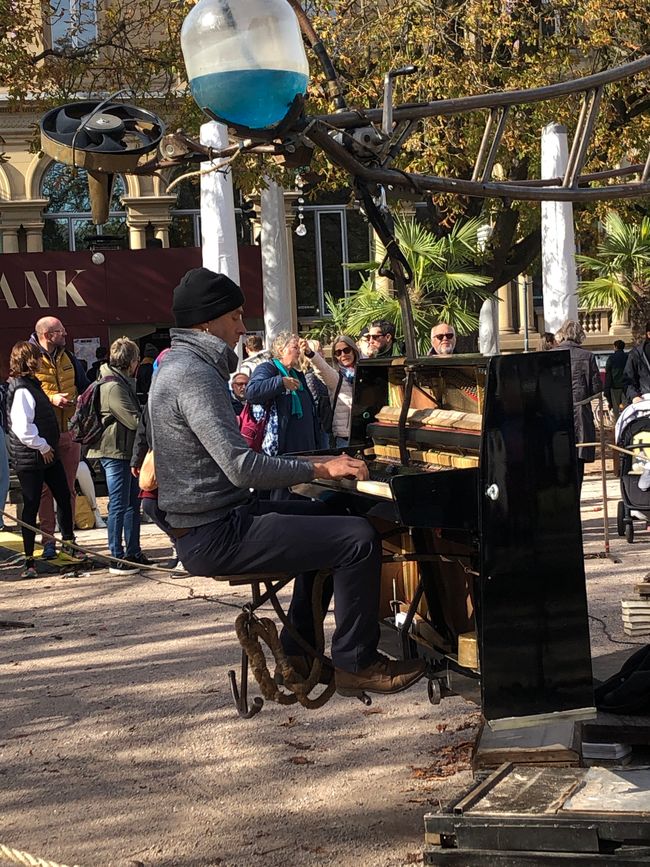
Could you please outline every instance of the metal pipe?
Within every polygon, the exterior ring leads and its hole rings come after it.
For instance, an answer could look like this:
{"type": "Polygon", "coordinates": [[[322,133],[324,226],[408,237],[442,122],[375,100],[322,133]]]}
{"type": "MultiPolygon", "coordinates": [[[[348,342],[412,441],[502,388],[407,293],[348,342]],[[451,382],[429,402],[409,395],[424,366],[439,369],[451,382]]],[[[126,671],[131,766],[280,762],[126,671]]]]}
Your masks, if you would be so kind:
{"type": "Polygon", "coordinates": [[[576,132],[576,137],[574,140],[574,145],[577,143],[573,164],[567,169],[563,186],[568,187],[574,187],[578,176],[583,166],[590,138],[598,115],[603,92],[603,88],[601,87],[591,92],[591,103],[583,121],[583,125],[579,141],[576,132]]]}
{"type": "MultiPolygon", "coordinates": [[[[394,121],[415,119],[438,116],[448,116],[481,109],[547,101],[619,81],[650,69],[650,55],[645,55],[638,60],[585,77],[536,88],[506,91],[421,103],[411,104],[393,109],[394,121]]],[[[322,116],[318,119],[323,122],[341,129],[381,122],[382,109],[369,109],[362,112],[350,111],[322,116]]]]}
{"type": "Polygon", "coordinates": [[[314,144],[318,145],[340,166],[366,183],[409,190],[415,192],[451,193],[480,198],[505,198],[524,201],[550,201],[591,202],[603,200],[634,198],[650,195],[650,182],[629,184],[586,189],[546,188],[513,183],[477,182],[469,180],[444,178],[411,174],[392,169],[373,168],[363,165],[354,156],[333,140],[319,123],[315,122],[311,127],[307,136],[314,144]]]}

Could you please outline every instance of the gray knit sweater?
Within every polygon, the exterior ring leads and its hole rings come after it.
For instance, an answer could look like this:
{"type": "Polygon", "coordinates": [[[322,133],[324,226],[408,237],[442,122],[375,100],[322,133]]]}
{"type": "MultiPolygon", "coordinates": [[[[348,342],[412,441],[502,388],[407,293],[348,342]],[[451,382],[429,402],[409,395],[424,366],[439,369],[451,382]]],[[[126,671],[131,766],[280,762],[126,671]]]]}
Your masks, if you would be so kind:
{"type": "Polygon", "coordinates": [[[171,527],[182,528],[200,526],[218,519],[250,498],[249,488],[264,489],[282,488],[312,480],[314,476],[312,463],[297,459],[275,458],[253,452],[241,436],[231,403],[228,385],[229,374],[237,365],[236,355],[222,340],[209,334],[189,329],[171,329],[172,349],[154,377],[148,403],[151,418],[159,503],[171,527]]]}

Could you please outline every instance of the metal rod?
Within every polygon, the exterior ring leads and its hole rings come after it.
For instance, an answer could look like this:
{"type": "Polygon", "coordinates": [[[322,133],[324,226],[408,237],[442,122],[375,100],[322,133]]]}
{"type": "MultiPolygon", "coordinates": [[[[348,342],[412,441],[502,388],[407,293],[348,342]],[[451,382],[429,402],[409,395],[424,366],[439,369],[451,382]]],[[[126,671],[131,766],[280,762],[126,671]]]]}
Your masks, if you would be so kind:
{"type": "Polygon", "coordinates": [[[603,412],[604,407],[603,392],[598,393],[600,422],[599,429],[600,451],[601,474],[603,505],[604,545],[605,554],[609,556],[610,550],[609,525],[608,518],[607,476],[606,469],[606,449],[603,412]]]}
{"type": "Polygon", "coordinates": [[[383,109],[382,120],[382,130],[386,135],[390,136],[393,129],[393,108],[392,99],[393,77],[389,71],[384,77],[383,109]]]}
{"type": "MultiPolygon", "coordinates": [[[[650,69],[650,55],[645,55],[638,60],[585,77],[536,88],[504,91],[497,93],[490,93],[452,99],[446,99],[393,108],[393,121],[406,120],[437,116],[447,116],[470,111],[501,106],[540,102],[554,99],[616,82],[650,69]]],[[[366,109],[361,117],[358,112],[350,111],[319,117],[324,122],[340,129],[381,122],[382,109],[366,109]]]]}
{"type": "Polygon", "coordinates": [[[510,107],[506,106],[498,110],[500,116],[498,124],[486,162],[481,178],[482,182],[488,180],[491,176],[492,170],[494,165],[505,127],[510,107]]]}
{"type": "Polygon", "coordinates": [[[309,131],[308,138],[323,149],[337,164],[365,182],[418,192],[451,193],[481,198],[506,198],[524,201],[552,201],[591,202],[603,200],[634,198],[650,195],[650,182],[584,189],[546,188],[510,183],[478,182],[460,179],[452,179],[412,174],[391,169],[371,168],[364,165],[330,137],[322,126],[316,121],[309,131]]]}
{"type": "Polygon", "coordinates": [[[583,130],[588,104],[592,96],[593,90],[588,90],[583,93],[580,111],[565,171],[563,182],[563,187],[572,186],[574,184],[567,184],[568,177],[572,174],[579,145],[583,137],[583,130]]]}
{"type": "Polygon", "coordinates": [[[498,109],[491,109],[486,122],[483,134],[471,179],[473,181],[477,181],[482,176],[481,169],[485,155],[488,149],[488,145],[492,128],[496,120],[498,109]]]}
{"type": "Polygon", "coordinates": [[[600,87],[592,91],[590,104],[583,127],[582,133],[578,144],[573,166],[571,168],[571,172],[567,169],[564,185],[566,187],[574,187],[578,176],[584,164],[590,139],[598,116],[604,88],[600,87]]]}
{"type": "Polygon", "coordinates": [[[645,182],[650,180],[650,150],[643,169],[641,178],[641,182],[645,182]]]}

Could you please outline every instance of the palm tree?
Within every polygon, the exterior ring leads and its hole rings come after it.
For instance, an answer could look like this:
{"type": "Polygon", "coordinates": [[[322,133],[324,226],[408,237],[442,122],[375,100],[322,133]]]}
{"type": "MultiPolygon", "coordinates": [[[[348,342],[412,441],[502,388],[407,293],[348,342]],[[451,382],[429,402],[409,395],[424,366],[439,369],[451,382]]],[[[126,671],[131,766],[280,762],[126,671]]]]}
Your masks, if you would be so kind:
{"type": "MultiPolygon", "coordinates": [[[[450,235],[440,238],[413,219],[398,218],[395,222],[395,236],[413,274],[413,278],[408,288],[418,341],[418,351],[424,355],[430,348],[430,328],[437,322],[446,322],[453,325],[459,335],[467,335],[478,328],[478,316],[476,312],[482,301],[491,294],[482,288],[490,279],[479,274],[474,264],[479,257],[477,233],[482,221],[475,219],[456,224],[450,235]]],[[[392,292],[376,287],[373,275],[379,267],[379,262],[367,262],[346,265],[351,270],[368,272],[358,290],[345,299],[335,300],[327,296],[328,307],[339,328],[355,336],[372,321],[384,319],[395,324],[397,340],[403,339],[402,313],[398,299],[392,292]]],[[[331,331],[332,320],[324,319],[314,324],[311,333],[323,337],[331,331]]]]}
{"type": "Polygon", "coordinates": [[[627,223],[615,212],[609,212],[604,223],[605,234],[602,242],[597,245],[597,256],[578,256],[577,259],[582,266],[596,275],[592,279],[581,281],[578,288],[580,304],[589,310],[601,307],[611,307],[618,316],[624,316],[628,311],[634,337],[641,336],[645,330],[645,322],[650,320],[650,218],[645,217],[638,223],[627,223]]]}

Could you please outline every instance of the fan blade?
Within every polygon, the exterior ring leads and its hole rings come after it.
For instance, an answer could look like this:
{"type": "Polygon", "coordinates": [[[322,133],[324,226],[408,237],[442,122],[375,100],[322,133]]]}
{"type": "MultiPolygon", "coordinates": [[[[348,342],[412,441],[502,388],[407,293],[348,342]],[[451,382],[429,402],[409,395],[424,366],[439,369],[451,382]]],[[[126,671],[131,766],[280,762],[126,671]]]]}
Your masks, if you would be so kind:
{"type": "Polygon", "coordinates": [[[121,142],[107,135],[103,135],[100,143],[88,149],[99,152],[114,152],[118,151],[121,152],[126,150],[126,146],[121,142]]]}
{"type": "Polygon", "coordinates": [[[64,143],[68,143],[71,147],[74,141],[75,149],[87,150],[93,147],[93,142],[84,130],[79,130],[78,135],[70,135],[64,143]]]}
{"type": "Polygon", "coordinates": [[[55,128],[57,133],[73,133],[79,126],[82,118],[73,117],[67,113],[66,109],[64,107],[56,116],[55,128]]]}

